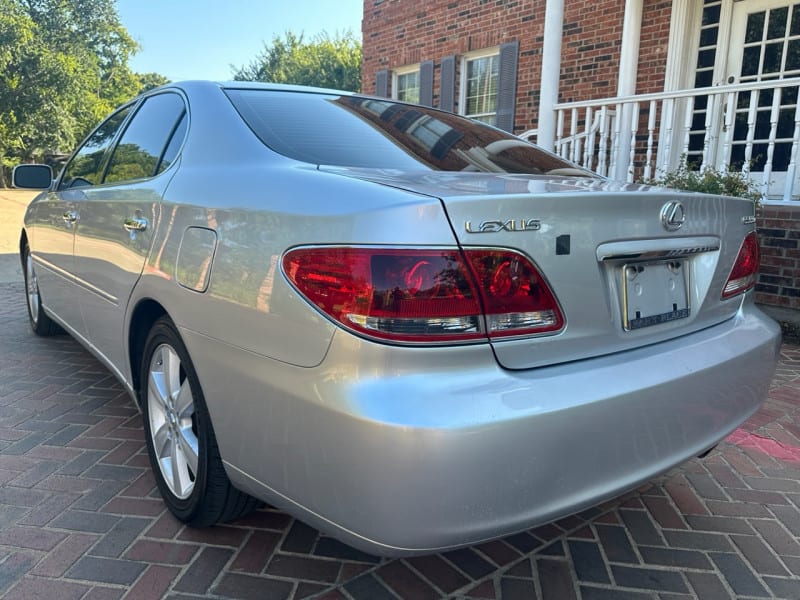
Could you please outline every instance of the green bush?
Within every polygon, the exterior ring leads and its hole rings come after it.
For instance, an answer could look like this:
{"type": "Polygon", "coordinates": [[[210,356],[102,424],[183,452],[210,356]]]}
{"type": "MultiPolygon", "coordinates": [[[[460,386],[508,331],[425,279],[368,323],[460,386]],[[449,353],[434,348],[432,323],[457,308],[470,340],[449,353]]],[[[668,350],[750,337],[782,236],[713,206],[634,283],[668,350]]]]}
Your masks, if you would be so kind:
{"type": "Polygon", "coordinates": [[[684,159],[677,169],[658,178],[647,181],[645,183],[689,191],[746,198],[759,202],[762,197],[761,188],[740,171],[732,168],[725,170],[720,170],[710,167],[700,170],[691,170],[684,159]]]}

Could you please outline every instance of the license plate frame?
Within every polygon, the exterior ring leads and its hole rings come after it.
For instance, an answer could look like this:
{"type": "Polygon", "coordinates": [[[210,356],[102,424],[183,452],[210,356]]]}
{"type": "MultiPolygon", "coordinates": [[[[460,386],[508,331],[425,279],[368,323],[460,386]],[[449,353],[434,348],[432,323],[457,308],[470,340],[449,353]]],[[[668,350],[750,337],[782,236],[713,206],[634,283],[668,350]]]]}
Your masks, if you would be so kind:
{"type": "Polygon", "coordinates": [[[690,315],[688,270],[685,260],[673,259],[667,260],[639,263],[624,264],[621,269],[622,315],[622,323],[624,331],[633,331],[686,318],[690,315]]]}

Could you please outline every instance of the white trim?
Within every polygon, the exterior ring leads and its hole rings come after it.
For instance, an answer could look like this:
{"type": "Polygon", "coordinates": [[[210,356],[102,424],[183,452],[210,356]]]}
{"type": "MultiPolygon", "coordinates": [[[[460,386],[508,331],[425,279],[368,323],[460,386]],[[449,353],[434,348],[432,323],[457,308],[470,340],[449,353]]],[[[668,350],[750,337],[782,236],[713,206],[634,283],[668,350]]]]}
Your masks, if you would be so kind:
{"type": "MultiPolygon", "coordinates": [[[[496,56],[499,62],[500,50],[500,46],[469,52],[461,55],[460,60],[459,91],[458,114],[466,115],[467,74],[467,63],[476,60],[496,56]]],[[[496,110],[494,113],[490,113],[471,115],[473,117],[487,116],[492,114],[496,115],[496,110]]]]}
{"type": "Polygon", "coordinates": [[[665,71],[665,92],[691,88],[694,84],[694,78],[696,71],[696,63],[699,46],[699,35],[702,18],[703,2],[696,0],[673,0],[672,5],[670,26],[668,42],[668,52],[665,71]]]}
{"type": "MultiPolygon", "coordinates": [[[[699,48],[700,34],[704,4],[703,0],[673,0],[672,6],[665,77],[664,93],[693,88],[697,71],[696,64],[699,48]]],[[[658,144],[656,155],[657,175],[664,175],[660,171],[662,164],[677,165],[683,149],[680,144],[658,144]],[[669,156],[664,154],[667,146],[669,156]]],[[[676,114],[669,114],[669,110],[661,113],[659,131],[664,132],[668,121],[680,123],[685,119],[683,104],[675,106],[676,114]]]]}
{"type": "Polygon", "coordinates": [[[728,81],[729,77],[729,58],[731,49],[734,5],[733,0],[722,0],[718,36],[716,61],[714,69],[714,85],[726,85],[734,82],[728,81]]]}

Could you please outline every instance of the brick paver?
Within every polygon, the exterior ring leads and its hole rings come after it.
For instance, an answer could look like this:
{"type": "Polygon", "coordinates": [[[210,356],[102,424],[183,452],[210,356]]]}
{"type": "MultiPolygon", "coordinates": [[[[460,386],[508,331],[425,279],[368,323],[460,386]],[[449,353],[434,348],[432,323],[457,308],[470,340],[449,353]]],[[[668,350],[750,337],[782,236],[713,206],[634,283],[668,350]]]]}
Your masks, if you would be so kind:
{"type": "Polygon", "coordinates": [[[0,596],[8,598],[229,598],[414,599],[438,598],[555,600],[703,598],[800,598],[800,347],[785,345],[770,395],[762,410],[703,460],[694,460],[623,497],[557,522],[500,540],[438,555],[397,560],[375,558],[353,549],[276,510],[266,508],[238,522],[206,530],[187,529],[169,515],[160,500],[146,456],[140,416],[125,393],[104,368],[68,336],[39,340],[28,331],[21,283],[0,284],[0,596]]]}

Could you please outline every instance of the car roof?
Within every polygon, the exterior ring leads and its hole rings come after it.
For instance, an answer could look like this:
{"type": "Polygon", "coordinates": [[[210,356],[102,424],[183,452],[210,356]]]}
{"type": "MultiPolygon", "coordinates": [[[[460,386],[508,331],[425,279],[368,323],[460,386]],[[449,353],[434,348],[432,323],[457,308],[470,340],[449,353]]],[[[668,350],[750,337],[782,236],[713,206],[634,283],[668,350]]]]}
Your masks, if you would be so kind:
{"type": "Polygon", "coordinates": [[[198,80],[185,80],[173,82],[154,89],[158,90],[172,88],[186,89],[187,90],[213,86],[223,89],[266,90],[330,94],[353,96],[354,92],[326,88],[287,84],[283,84],[266,82],[244,81],[220,81],[198,80]]]}

